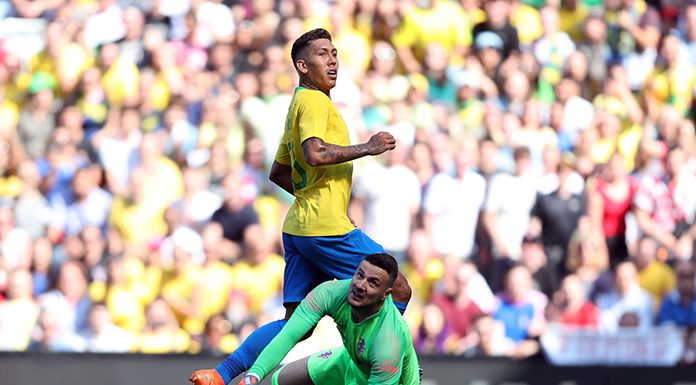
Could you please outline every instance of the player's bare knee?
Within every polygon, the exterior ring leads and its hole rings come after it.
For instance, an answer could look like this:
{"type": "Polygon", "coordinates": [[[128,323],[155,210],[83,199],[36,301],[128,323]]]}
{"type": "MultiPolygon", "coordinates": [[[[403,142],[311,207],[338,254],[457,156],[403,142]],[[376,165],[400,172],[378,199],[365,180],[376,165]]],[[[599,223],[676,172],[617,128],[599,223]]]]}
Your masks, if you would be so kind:
{"type": "MultiPolygon", "coordinates": [[[[301,303],[297,302],[293,302],[291,303],[285,303],[284,305],[285,309],[286,307],[285,320],[288,321],[292,315],[299,305],[301,303]]],[[[313,328],[305,334],[302,338],[301,340],[305,340],[310,337],[315,329],[316,328],[313,328]]]]}
{"type": "Polygon", "coordinates": [[[308,371],[308,363],[309,357],[296,361],[282,367],[274,377],[273,383],[279,385],[312,385],[313,383],[308,371]]]}
{"type": "Polygon", "coordinates": [[[309,338],[313,333],[315,329],[315,327],[314,327],[304,335],[301,340],[305,340],[309,338]]]}
{"type": "Polygon", "coordinates": [[[412,290],[405,276],[400,272],[399,273],[396,280],[393,285],[392,297],[395,302],[406,303],[410,301],[412,294],[412,290]]]}
{"type": "Polygon", "coordinates": [[[292,302],[290,303],[285,303],[284,306],[286,310],[285,315],[285,320],[288,321],[300,303],[298,302],[292,302]]]}

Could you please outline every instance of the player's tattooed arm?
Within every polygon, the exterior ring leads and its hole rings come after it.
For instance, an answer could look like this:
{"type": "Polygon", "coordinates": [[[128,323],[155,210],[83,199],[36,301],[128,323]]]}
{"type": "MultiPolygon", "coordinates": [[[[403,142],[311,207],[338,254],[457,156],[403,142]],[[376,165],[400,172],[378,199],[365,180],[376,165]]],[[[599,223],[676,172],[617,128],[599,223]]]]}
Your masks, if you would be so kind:
{"type": "Polygon", "coordinates": [[[371,137],[367,142],[361,144],[348,146],[341,146],[328,143],[319,138],[313,137],[306,140],[302,143],[305,161],[312,167],[340,164],[369,155],[377,155],[389,150],[395,149],[396,143],[396,139],[390,134],[386,132],[379,132],[371,137]]]}
{"type": "Polygon", "coordinates": [[[313,167],[338,164],[350,161],[370,154],[366,143],[352,146],[340,146],[327,143],[318,138],[311,138],[303,143],[303,148],[306,162],[313,167]]]}

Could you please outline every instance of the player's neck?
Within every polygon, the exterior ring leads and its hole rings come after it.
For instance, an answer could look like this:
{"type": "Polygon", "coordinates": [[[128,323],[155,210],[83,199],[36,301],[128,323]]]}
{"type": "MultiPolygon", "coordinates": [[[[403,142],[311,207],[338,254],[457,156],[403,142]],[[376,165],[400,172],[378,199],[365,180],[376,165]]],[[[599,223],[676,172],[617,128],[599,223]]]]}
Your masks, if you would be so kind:
{"type": "Polygon", "coordinates": [[[330,94],[330,90],[323,90],[321,89],[316,85],[304,77],[303,79],[300,79],[299,86],[307,89],[316,90],[320,91],[324,93],[330,98],[331,98],[330,94]]]}
{"type": "Polygon", "coordinates": [[[380,302],[372,306],[362,307],[352,307],[351,314],[352,321],[355,323],[360,323],[376,314],[381,310],[384,305],[384,302],[380,302]]]}

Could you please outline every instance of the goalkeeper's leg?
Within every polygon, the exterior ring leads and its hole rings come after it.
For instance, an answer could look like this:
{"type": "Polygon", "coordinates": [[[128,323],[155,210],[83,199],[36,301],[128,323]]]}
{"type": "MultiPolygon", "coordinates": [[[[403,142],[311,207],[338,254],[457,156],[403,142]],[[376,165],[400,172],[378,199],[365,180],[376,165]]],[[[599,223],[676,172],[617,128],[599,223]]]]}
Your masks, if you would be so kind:
{"type": "Polygon", "coordinates": [[[293,362],[283,366],[272,375],[272,385],[314,385],[310,377],[308,369],[308,363],[309,357],[293,362]]]}
{"type": "Polygon", "coordinates": [[[251,367],[258,356],[261,352],[280,331],[286,322],[285,320],[279,320],[267,324],[252,332],[239,347],[236,351],[231,354],[219,365],[214,369],[207,369],[195,371],[189,379],[195,385],[224,385],[230,382],[234,378],[251,367]]]}
{"type": "Polygon", "coordinates": [[[293,242],[285,233],[283,236],[286,264],[284,277],[283,294],[286,310],[286,320],[278,320],[265,325],[253,332],[240,346],[237,350],[230,355],[219,365],[214,369],[195,371],[191,377],[191,381],[196,385],[224,385],[251,367],[258,356],[269,343],[280,331],[295,309],[308,293],[321,282],[328,280],[325,276],[294,248],[293,242]],[[208,378],[212,379],[212,382],[203,381],[208,378]]]}
{"type": "Polygon", "coordinates": [[[252,366],[258,356],[274,337],[279,333],[286,322],[285,320],[277,320],[261,327],[250,334],[239,347],[239,348],[225,359],[216,369],[226,383],[230,381],[238,375],[247,370],[252,366]]]}
{"type": "Polygon", "coordinates": [[[294,362],[284,366],[273,375],[272,382],[273,385],[340,385],[353,382],[348,381],[348,368],[354,364],[344,347],[341,346],[315,353],[308,357],[294,362]]]}

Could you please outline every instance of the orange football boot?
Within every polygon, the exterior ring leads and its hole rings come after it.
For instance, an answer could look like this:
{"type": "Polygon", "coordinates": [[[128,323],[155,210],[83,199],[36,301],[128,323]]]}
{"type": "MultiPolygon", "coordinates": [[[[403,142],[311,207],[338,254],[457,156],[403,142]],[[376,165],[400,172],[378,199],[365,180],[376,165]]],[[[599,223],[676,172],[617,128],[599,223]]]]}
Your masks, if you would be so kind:
{"type": "Polygon", "coordinates": [[[201,370],[198,370],[192,373],[190,377],[189,376],[189,381],[193,383],[193,385],[226,385],[223,380],[219,373],[214,369],[205,369],[201,370]]]}

